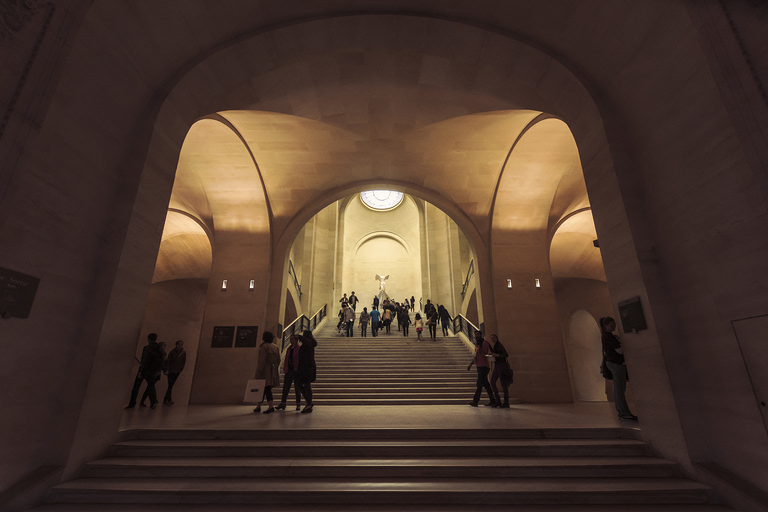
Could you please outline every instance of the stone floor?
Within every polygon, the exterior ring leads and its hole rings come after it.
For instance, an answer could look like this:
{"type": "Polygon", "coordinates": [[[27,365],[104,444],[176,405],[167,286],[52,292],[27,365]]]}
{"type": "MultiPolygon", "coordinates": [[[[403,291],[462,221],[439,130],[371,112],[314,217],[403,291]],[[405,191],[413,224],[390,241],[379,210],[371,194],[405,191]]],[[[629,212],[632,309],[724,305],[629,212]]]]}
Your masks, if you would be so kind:
{"type": "Polygon", "coordinates": [[[643,423],[623,422],[618,420],[612,402],[582,402],[570,404],[518,404],[506,409],[452,405],[439,406],[315,406],[313,414],[300,414],[294,410],[294,404],[289,401],[287,410],[268,415],[252,413],[253,406],[241,405],[189,405],[160,406],[156,409],[141,408],[125,411],[121,426],[122,430],[141,428],[238,429],[343,428],[497,428],[566,428],[621,427],[640,429],[643,423]]]}

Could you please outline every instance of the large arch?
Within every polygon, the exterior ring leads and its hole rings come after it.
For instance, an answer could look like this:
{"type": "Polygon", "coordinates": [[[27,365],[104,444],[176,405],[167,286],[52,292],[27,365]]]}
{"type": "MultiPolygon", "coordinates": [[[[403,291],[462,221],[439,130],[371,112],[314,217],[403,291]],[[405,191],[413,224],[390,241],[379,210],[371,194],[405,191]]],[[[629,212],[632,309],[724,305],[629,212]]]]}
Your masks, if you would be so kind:
{"type": "MultiPolygon", "coordinates": [[[[373,70],[358,60],[342,61],[338,58],[365,46],[364,40],[378,31],[359,30],[360,24],[390,30],[392,23],[413,29],[410,17],[399,15],[316,20],[234,41],[213,53],[205,54],[181,76],[171,82],[156,116],[141,181],[137,186],[137,204],[145,204],[170,193],[174,162],[189,126],[197,119],[213,112],[226,112],[235,109],[287,111],[313,119],[338,119],[338,113],[322,112],[326,105],[311,98],[325,98],[321,92],[336,89],[335,96],[350,92],[339,84],[339,69],[346,71],[345,82],[363,90],[372,98],[387,92],[411,92],[411,104],[424,103],[422,86],[428,91],[440,90],[440,101],[431,103],[428,118],[411,120],[411,126],[439,124],[459,115],[525,109],[534,112],[547,112],[564,120],[576,138],[590,194],[602,198],[593,208],[614,241],[606,246],[607,273],[616,272],[632,278],[621,282],[635,294],[646,296],[636,256],[620,249],[634,246],[618,186],[599,109],[584,85],[563,65],[544,52],[502,34],[452,22],[418,17],[419,29],[429,36],[457,30],[470,35],[466,54],[483,55],[513,55],[521,65],[511,71],[481,59],[456,59],[447,46],[431,46],[414,68],[410,53],[387,49],[373,59],[385,64],[373,70]],[[295,52],[265,52],[278,37],[308,39],[346,24],[356,38],[327,41],[316,46],[295,48],[295,52]]],[[[386,161],[384,166],[368,166],[362,176],[350,175],[313,186],[281,187],[285,198],[301,198],[301,202],[281,201],[281,211],[273,210],[271,276],[279,276],[292,239],[315,210],[313,205],[360,189],[360,183],[402,190],[427,199],[450,215],[464,231],[474,249],[481,290],[492,300],[478,305],[489,328],[495,329],[494,288],[488,245],[490,197],[484,180],[471,180],[462,187],[450,188],[451,180],[421,180],[418,173],[405,176],[386,161]]],[[[652,426],[656,417],[663,419],[663,432],[658,448],[679,459],[682,443],[671,441],[669,417],[676,417],[667,381],[651,372],[647,375],[654,386],[654,404],[644,414],[652,426]]],[[[498,126],[490,132],[471,128],[476,137],[463,150],[483,152],[495,132],[502,155],[493,157],[499,170],[513,136],[498,126]]],[[[130,229],[123,257],[147,264],[154,258],[152,243],[144,245],[131,238],[135,231],[130,229]]],[[[284,288],[279,278],[269,280],[266,323],[276,322],[284,288]]],[[[76,452],[86,459],[100,444],[87,448],[81,444],[92,441],[93,429],[79,428],[76,452]]],[[[385,120],[388,112],[410,112],[408,104],[391,106],[384,102],[365,109],[374,116],[380,111],[385,120]]],[[[357,140],[371,158],[392,149],[390,145],[357,140]]],[[[104,414],[87,402],[80,426],[104,414]]],[[[397,123],[373,122],[374,133],[389,133],[397,123]]],[[[131,291],[116,285],[111,294],[130,301],[131,291]]],[[[496,180],[483,166],[466,174],[496,180]]],[[[134,217],[133,222],[159,222],[148,209],[141,219],[134,217]]],[[[647,361],[649,368],[658,366],[658,349],[647,361]]],[[[106,376],[93,374],[89,386],[98,386],[106,376]]],[[[478,116],[489,125],[505,118],[478,116]]],[[[108,311],[103,337],[109,332],[112,311],[108,311]]],[[[350,123],[360,110],[352,105],[350,123]]],[[[267,185],[267,198],[272,197],[273,188],[267,185]]],[[[440,171],[451,174],[450,166],[440,171]]],[[[649,311],[649,325],[654,325],[649,311]]]]}

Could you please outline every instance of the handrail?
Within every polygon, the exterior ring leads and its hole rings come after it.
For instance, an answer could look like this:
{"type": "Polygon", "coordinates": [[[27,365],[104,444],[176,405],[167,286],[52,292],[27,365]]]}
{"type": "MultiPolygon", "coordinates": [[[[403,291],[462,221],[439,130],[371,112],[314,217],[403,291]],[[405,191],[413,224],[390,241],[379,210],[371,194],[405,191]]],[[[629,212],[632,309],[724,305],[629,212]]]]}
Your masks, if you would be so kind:
{"type": "Polygon", "coordinates": [[[284,329],[282,335],[282,345],[281,349],[285,349],[289,341],[290,336],[298,332],[300,333],[306,330],[314,330],[320,322],[324,319],[327,314],[327,304],[326,304],[316,312],[311,319],[302,314],[284,329]]]}
{"type": "Polygon", "coordinates": [[[310,320],[310,330],[314,330],[317,326],[327,315],[327,303],[316,312],[310,320]]]}
{"type": "Polygon", "coordinates": [[[293,265],[292,260],[289,259],[289,266],[288,273],[293,277],[294,285],[296,289],[299,296],[300,301],[301,300],[302,294],[301,287],[298,281],[296,274],[295,269],[293,265]]]}
{"type": "Polygon", "coordinates": [[[286,347],[291,336],[297,332],[302,333],[309,325],[309,320],[306,316],[302,314],[297,318],[283,330],[282,337],[282,341],[281,350],[286,347]]]}
{"type": "Polygon", "coordinates": [[[463,297],[466,293],[466,292],[469,287],[469,282],[471,277],[474,273],[474,260],[471,260],[468,269],[467,275],[465,281],[463,285],[461,293],[463,297]]]}
{"type": "Polygon", "coordinates": [[[475,332],[481,332],[481,330],[473,324],[467,319],[463,315],[459,314],[453,318],[453,329],[455,334],[457,334],[462,331],[472,343],[473,341],[475,332]]]}

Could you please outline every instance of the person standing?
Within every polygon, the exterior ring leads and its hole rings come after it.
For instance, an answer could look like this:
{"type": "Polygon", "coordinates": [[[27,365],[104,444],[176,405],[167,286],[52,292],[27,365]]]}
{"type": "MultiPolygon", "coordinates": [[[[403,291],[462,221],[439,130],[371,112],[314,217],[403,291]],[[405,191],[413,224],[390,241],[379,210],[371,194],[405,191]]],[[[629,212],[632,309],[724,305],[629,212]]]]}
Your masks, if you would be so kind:
{"type": "Polygon", "coordinates": [[[367,311],[367,307],[364,307],[362,312],[359,318],[359,322],[361,331],[361,337],[367,337],[367,327],[371,317],[367,311]]]}
{"type": "Polygon", "coordinates": [[[344,314],[344,320],[346,327],[346,337],[353,337],[353,328],[355,317],[355,313],[352,308],[345,305],[343,308],[344,314]]]}
{"type": "Polygon", "coordinates": [[[310,330],[305,330],[300,337],[301,344],[299,351],[299,365],[298,369],[299,385],[302,394],[307,404],[301,412],[303,414],[313,412],[313,407],[311,383],[316,380],[316,366],[314,354],[317,342],[310,330]]]}
{"type": "Polygon", "coordinates": [[[392,318],[392,314],[385,300],[385,304],[383,314],[383,324],[387,334],[390,334],[390,327],[392,318]]]}
{"type": "MultiPolygon", "coordinates": [[[[257,368],[255,379],[265,379],[264,398],[268,401],[269,408],[263,412],[266,414],[274,412],[272,388],[280,383],[279,369],[280,357],[280,351],[274,343],[274,334],[269,331],[265,331],[262,337],[263,342],[259,348],[257,368]]],[[[261,412],[261,402],[254,410],[255,413],[261,412]]]]}
{"type": "Polygon", "coordinates": [[[147,384],[147,389],[152,409],[156,408],[158,403],[155,386],[155,378],[156,372],[162,370],[162,354],[159,346],[156,341],[157,337],[157,333],[151,333],[147,336],[148,344],[143,348],[139,367],[130,396],[129,403],[125,408],[130,409],[134,408],[142,382],[146,380],[147,384]]]}
{"type": "Polygon", "coordinates": [[[509,396],[508,389],[513,380],[513,375],[512,370],[508,362],[508,353],[499,340],[496,334],[491,334],[490,339],[492,345],[491,350],[495,358],[495,365],[491,376],[490,385],[494,395],[496,405],[501,408],[509,408],[509,396]],[[504,397],[504,401],[502,402],[497,388],[496,383],[500,378],[504,397]]]}
{"type": "Polygon", "coordinates": [[[296,410],[301,410],[301,393],[297,369],[299,365],[299,354],[300,350],[299,343],[299,336],[295,334],[290,336],[290,345],[286,352],[283,371],[285,376],[282,392],[281,401],[275,408],[277,410],[284,410],[286,407],[287,397],[292,385],[295,387],[296,410]]]}
{"type": "MultiPolygon", "coordinates": [[[[157,383],[161,380],[162,373],[165,368],[167,358],[166,353],[166,346],[165,342],[159,342],[156,347],[160,354],[161,361],[160,370],[155,371],[153,376],[154,380],[154,384],[155,392],[157,391],[157,383]]],[[[145,402],[149,395],[149,387],[148,385],[139,403],[140,407],[146,407],[145,402]]]]}
{"type": "Polygon", "coordinates": [[[604,317],[600,319],[600,324],[602,332],[602,348],[605,364],[611,373],[614,386],[614,403],[620,420],[634,421],[638,421],[638,417],[633,414],[630,410],[625,396],[627,377],[627,370],[625,364],[625,359],[619,338],[612,333],[616,328],[616,321],[611,317],[604,317]]]}
{"type": "Polygon", "coordinates": [[[373,308],[370,313],[371,323],[371,328],[372,336],[374,337],[378,336],[378,333],[380,321],[380,313],[377,308],[373,308]]]}
{"type": "Polygon", "coordinates": [[[469,371],[474,363],[477,367],[477,384],[475,393],[470,406],[477,407],[483,389],[485,389],[490,399],[486,406],[496,407],[495,398],[488,379],[490,369],[488,357],[491,353],[490,345],[484,339],[483,334],[479,331],[475,331],[475,345],[476,343],[475,356],[466,369],[469,371]]]}
{"type": "Polygon", "coordinates": [[[186,353],[183,347],[184,343],[182,340],[178,340],[175,344],[175,348],[169,352],[166,362],[165,371],[167,378],[168,386],[164,398],[163,404],[169,406],[174,404],[172,397],[172,390],[180,374],[184,369],[186,361],[186,353]]]}
{"type": "Polygon", "coordinates": [[[442,329],[443,335],[444,337],[448,335],[448,328],[450,324],[451,320],[450,315],[444,305],[440,305],[438,309],[438,315],[442,329]]]}
{"type": "Polygon", "coordinates": [[[402,329],[404,337],[407,337],[409,332],[409,328],[411,321],[408,311],[405,307],[401,307],[400,312],[398,317],[399,323],[402,329]]]}
{"type": "Polygon", "coordinates": [[[377,310],[379,306],[379,300],[378,296],[374,296],[372,303],[372,307],[377,310]]]}
{"type": "Polygon", "coordinates": [[[436,331],[439,318],[437,310],[434,306],[431,308],[427,323],[429,327],[430,338],[434,341],[436,341],[436,331]]]}
{"type": "Polygon", "coordinates": [[[414,311],[415,309],[415,298],[413,295],[410,300],[410,303],[411,311],[414,311]]]}
{"type": "Polygon", "coordinates": [[[430,299],[429,298],[423,308],[425,315],[425,317],[428,318],[431,316],[432,311],[434,307],[434,304],[432,304],[430,299]]]}
{"type": "Polygon", "coordinates": [[[420,314],[416,313],[414,322],[414,326],[416,330],[417,334],[417,341],[422,341],[423,321],[420,314]]]}
{"type": "Polygon", "coordinates": [[[356,311],[356,306],[359,300],[358,299],[354,291],[352,291],[348,300],[349,304],[354,311],[356,311]]]}
{"type": "Polygon", "coordinates": [[[342,307],[350,305],[349,304],[349,300],[346,293],[344,293],[342,298],[339,301],[342,307]]]}

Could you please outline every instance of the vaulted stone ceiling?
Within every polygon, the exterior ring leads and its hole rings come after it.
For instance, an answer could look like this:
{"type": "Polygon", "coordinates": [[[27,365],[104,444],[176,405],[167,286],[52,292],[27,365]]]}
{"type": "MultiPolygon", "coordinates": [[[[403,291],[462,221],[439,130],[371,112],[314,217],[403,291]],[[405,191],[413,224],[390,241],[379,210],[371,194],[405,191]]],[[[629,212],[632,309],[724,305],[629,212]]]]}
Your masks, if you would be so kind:
{"type": "MultiPolygon", "coordinates": [[[[645,37],[639,31],[617,37],[621,29],[611,24],[612,15],[632,8],[608,3],[592,8],[570,3],[531,6],[515,2],[514,19],[503,3],[494,3],[497,14],[477,21],[491,30],[445,21],[447,10],[472,20],[472,9],[464,2],[420,2],[421,15],[387,2],[387,14],[357,16],[343,8],[354,5],[361,13],[382,3],[338,1],[326,4],[322,12],[303,2],[271,10],[268,4],[243,4],[237,15],[225,8],[213,17],[218,25],[203,27],[211,5],[194,5],[173,15],[178,6],[165,6],[161,15],[146,5],[132,5],[128,14],[122,6],[97,5],[92,14],[110,17],[122,12],[130,24],[138,21],[149,34],[145,41],[137,41],[133,51],[144,54],[154,42],[160,60],[188,58],[189,66],[163,108],[194,111],[198,117],[208,117],[190,128],[181,153],[171,206],[199,218],[215,237],[216,230],[271,230],[277,237],[308,202],[320,210],[340,187],[361,182],[378,182],[430,191],[447,199],[470,218],[480,236],[490,235],[490,215],[500,175],[507,172],[501,197],[515,208],[493,218],[497,228],[552,230],[563,216],[588,205],[577,149],[567,126],[535,118],[541,113],[557,116],[560,106],[585,100],[574,96],[574,77],[563,67],[536,56],[542,52],[558,55],[579,74],[594,63],[579,52],[595,42],[577,41],[568,35],[577,24],[590,23],[621,51],[629,51],[645,37]],[[537,38],[546,37],[543,20],[549,20],[557,33],[558,50],[528,38],[525,18],[537,19],[537,38]],[[296,24],[269,23],[293,17],[296,24]],[[257,23],[248,21],[248,9],[252,10],[257,23]],[[421,16],[434,10],[435,19],[421,16]]],[[[603,73],[615,63],[601,61],[595,69],[603,73]]]]}

